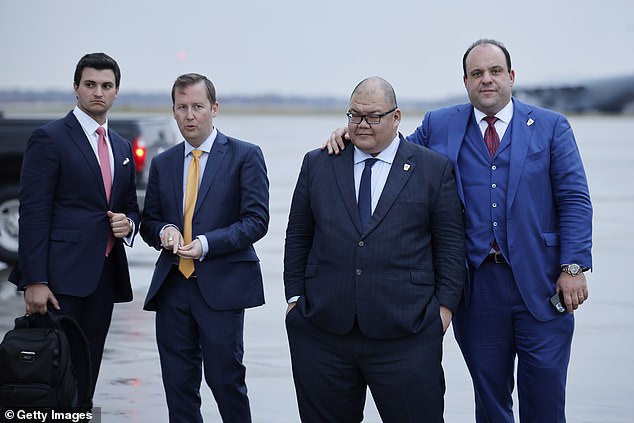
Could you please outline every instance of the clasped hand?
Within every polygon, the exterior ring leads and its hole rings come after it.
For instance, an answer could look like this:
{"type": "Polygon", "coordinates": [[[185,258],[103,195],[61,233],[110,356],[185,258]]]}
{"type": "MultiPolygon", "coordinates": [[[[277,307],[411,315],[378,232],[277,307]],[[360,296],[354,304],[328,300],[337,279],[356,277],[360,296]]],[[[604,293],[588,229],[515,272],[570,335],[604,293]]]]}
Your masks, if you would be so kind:
{"type": "Polygon", "coordinates": [[[124,213],[115,213],[109,210],[107,213],[109,219],[112,232],[115,238],[124,238],[130,234],[131,230],[130,222],[127,217],[124,213]]]}
{"type": "Polygon", "coordinates": [[[202,246],[200,241],[197,237],[190,243],[185,245],[183,236],[178,229],[172,226],[168,226],[163,232],[160,237],[163,248],[167,250],[171,250],[172,252],[180,257],[193,260],[198,259],[202,256],[202,246]]]}

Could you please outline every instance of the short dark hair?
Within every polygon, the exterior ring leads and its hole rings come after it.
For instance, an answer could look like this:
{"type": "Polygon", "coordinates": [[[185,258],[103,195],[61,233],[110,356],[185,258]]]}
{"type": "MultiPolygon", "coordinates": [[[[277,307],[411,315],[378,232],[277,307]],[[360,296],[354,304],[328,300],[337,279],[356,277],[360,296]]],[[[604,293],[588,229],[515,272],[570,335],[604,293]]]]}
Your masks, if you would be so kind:
{"type": "Polygon", "coordinates": [[[82,76],[84,68],[91,68],[99,70],[104,70],[109,69],[113,71],[115,78],[115,84],[116,88],[119,88],[121,77],[120,69],[116,61],[105,53],[90,53],[83,56],[77,64],[74,76],[74,82],[75,86],[80,86],[82,76]]]}
{"type": "Polygon", "coordinates": [[[511,63],[511,58],[509,52],[502,42],[492,39],[479,39],[469,46],[464,55],[462,60],[463,68],[463,74],[466,78],[467,74],[466,69],[466,61],[467,57],[470,53],[475,47],[480,45],[489,44],[494,45],[500,48],[503,52],[505,56],[507,65],[507,71],[510,72],[512,68],[511,63]]]}
{"type": "Polygon", "coordinates": [[[216,103],[216,91],[214,86],[212,82],[205,76],[200,74],[194,73],[190,73],[179,76],[174,83],[172,88],[171,95],[173,106],[175,102],[175,92],[177,88],[181,88],[189,86],[196,84],[201,81],[204,81],[207,92],[207,96],[212,106],[216,103]]]}

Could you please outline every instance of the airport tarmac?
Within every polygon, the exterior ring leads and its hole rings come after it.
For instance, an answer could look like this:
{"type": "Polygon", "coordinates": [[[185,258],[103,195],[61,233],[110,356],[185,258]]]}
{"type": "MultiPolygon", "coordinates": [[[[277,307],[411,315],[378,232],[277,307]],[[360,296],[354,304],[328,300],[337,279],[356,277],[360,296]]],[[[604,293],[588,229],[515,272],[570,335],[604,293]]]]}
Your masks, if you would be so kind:
{"type": "MultiPolygon", "coordinates": [[[[632,348],[634,291],[630,276],[623,270],[630,263],[622,250],[596,254],[595,262],[600,264],[601,274],[610,273],[614,278],[605,278],[609,283],[602,285],[592,283],[593,274],[589,276],[591,298],[576,315],[576,329],[569,375],[567,408],[569,423],[630,423],[634,414],[632,379],[634,372],[632,348]]],[[[167,409],[164,397],[154,333],[154,313],[141,311],[147,283],[150,279],[156,252],[138,241],[129,253],[131,273],[137,283],[134,302],[116,305],[95,397],[95,406],[101,408],[103,422],[111,423],[128,422],[167,422],[167,409]]],[[[247,311],[245,327],[245,363],[247,367],[247,380],[254,422],[269,423],[299,423],[290,365],[290,360],[283,320],[285,308],[281,277],[281,246],[274,248],[264,238],[256,247],[262,260],[266,283],[267,305],[247,311]]],[[[447,382],[445,417],[447,422],[473,422],[473,396],[469,376],[450,329],[445,339],[444,365],[447,382]]],[[[13,318],[23,312],[23,299],[11,292],[12,288],[5,281],[0,306],[0,335],[9,329],[13,318]]],[[[203,415],[208,423],[221,421],[209,389],[202,383],[203,415]]],[[[623,249],[634,234],[616,233],[620,213],[614,210],[606,216],[606,225],[614,226],[614,235],[621,239],[623,249]]],[[[381,422],[369,395],[364,422],[381,422]]]]}
{"type": "MultiPolygon", "coordinates": [[[[576,314],[576,326],[568,379],[567,414],[569,423],[629,423],[634,421],[634,340],[634,278],[629,267],[634,261],[634,226],[631,215],[634,205],[631,183],[634,179],[634,146],[630,134],[634,133],[634,118],[583,117],[572,122],[580,142],[591,190],[594,208],[594,272],[588,275],[590,298],[576,314]]],[[[284,149],[273,143],[284,124],[289,133],[299,133],[301,128],[311,127],[310,132],[323,135],[332,123],[303,120],[293,127],[292,119],[285,117],[273,122],[271,117],[257,117],[250,120],[254,133],[240,136],[245,139],[257,139],[256,132],[263,138],[270,131],[271,144],[263,144],[271,183],[271,223],[268,235],[256,244],[264,275],[267,304],[247,311],[245,325],[245,362],[254,423],[299,423],[283,318],[286,305],[283,297],[282,264],[284,235],[290,198],[303,152],[311,145],[318,145],[318,140],[306,140],[303,145],[285,145],[284,149]]],[[[142,311],[142,305],[157,254],[138,238],[128,255],[135,292],[134,302],[116,305],[95,397],[95,406],[101,407],[103,423],[135,422],[142,423],[168,422],[154,333],[154,314],[142,311]]],[[[445,340],[443,362],[446,376],[445,419],[447,423],[473,423],[473,395],[470,379],[450,328],[445,340]]],[[[0,336],[12,326],[12,319],[23,312],[23,301],[6,282],[0,282],[0,336]]],[[[203,413],[206,422],[221,422],[209,389],[202,383],[203,413]]],[[[379,423],[380,419],[369,394],[364,422],[379,423]]],[[[237,116],[235,129],[231,128],[232,119],[225,119],[222,126],[237,134],[245,117],[237,116]]]]}

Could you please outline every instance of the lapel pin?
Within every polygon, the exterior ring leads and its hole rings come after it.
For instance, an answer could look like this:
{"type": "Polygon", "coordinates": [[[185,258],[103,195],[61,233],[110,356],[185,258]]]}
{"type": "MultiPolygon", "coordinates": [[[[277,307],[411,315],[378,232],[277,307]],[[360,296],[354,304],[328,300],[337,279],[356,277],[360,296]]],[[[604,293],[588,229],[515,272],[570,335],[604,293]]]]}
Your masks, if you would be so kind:
{"type": "Polygon", "coordinates": [[[408,171],[410,168],[410,164],[406,163],[405,163],[403,167],[404,172],[405,171],[408,171]]]}
{"type": "Polygon", "coordinates": [[[124,165],[124,166],[128,164],[130,161],[130,159],[126,157],[123,162],[122,165],[124,165]]]}
{"type": "Polygon", "coordinates": [[[535,121],[531,118],[529,118],[527,122],[526,121],[527,126],[531,126],[534,122],[535,121]]]}

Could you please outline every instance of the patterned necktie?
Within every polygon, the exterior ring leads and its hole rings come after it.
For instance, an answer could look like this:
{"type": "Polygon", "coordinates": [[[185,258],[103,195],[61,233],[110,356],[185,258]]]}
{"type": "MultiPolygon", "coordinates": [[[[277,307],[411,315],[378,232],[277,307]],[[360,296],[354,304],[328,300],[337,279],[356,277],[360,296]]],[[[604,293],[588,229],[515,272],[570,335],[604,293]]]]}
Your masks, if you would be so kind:
{"type": "MultiPolygon", "coordinates": [[[[185,198],[184,223],[183,234],[184,242],[186,245],[192,242],[192,222],[198,191],[198,184],[200,172],[200,157],[204,151],[195,149],[191,152],[192,159],[188,169],[188,173],[185,198]]],[[[179,263],[179,269],[184,276],[188,279],[195,271],[193,260],[189,259],[180,258],[179,263]]]]}
{"type": "MultiPolygon", "coordinates": [[[[486,130],[485,129],[484,139],[492,159],[493,158],[499,146],[500,141],[499,136],[496,130],[494,125],[498,118],[494,116],[487,116],[483,119],[489,124],[486,130]]],[[[494,238],[491,244],[492,249],[497,252],[501,251],[498,244],[495,238],[494,238]]]]}
{"type": "MultiPolygon", "coordinates": [[[[109,204],[112,185],[112,173],[111,171],[109,153],[107,143],[105,136],[105,130],[103,127],[99,126],[96,131],[98,138],[98,155],[101,172],[105,190],[106,198],[109,204]]],[[[105,255],[109,255],[114,245],[114,237],[112,232],[110,229],[108,235],[108,240],[105,255]]]]}
{"type": "Polygon", "coordinates": [[[372,166],[379,160],[375,158],[369,158],[365,160],[365,166],[362,174],[359,188],[358,203],[358,208],[363,231],[365,231],[371,217],[372,213],[371,183],[372,171],[372,166]]]}
{"type": "Polygon", "coordinates": [[[496,130],[494,125],[498,118],[494,116],[487,116],[483,119],[489,124],[484,134],[484,139],[492,159],[497,151],[500,142],[499,136],[496,130]]]}

